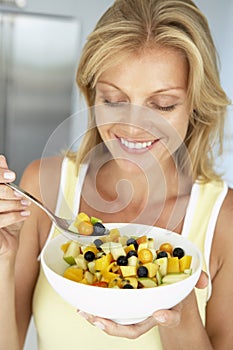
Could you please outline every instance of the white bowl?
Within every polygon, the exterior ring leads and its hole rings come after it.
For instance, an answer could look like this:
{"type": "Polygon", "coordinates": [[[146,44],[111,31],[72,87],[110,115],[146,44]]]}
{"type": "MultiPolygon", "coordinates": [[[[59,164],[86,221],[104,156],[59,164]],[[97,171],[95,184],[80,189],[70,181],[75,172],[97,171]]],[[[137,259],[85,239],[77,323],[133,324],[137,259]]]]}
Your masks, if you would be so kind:
{"type": "MultiPolygon", "coordinates": [[[[158,247],[161,243],[169,242],[175,247],[179,246],[183,248],[186,254],[192,256],[192,264],[191,262],[192,273],[189,277],[181,281],[171,284],[153,288],[135,289],[124,289],[104,288],[82,284],[67,279],[62,276],[68,265],[63,259],[63,253],[61,249],[61,245],[68,240],[62,235],[60,235],[50,241],[43,251],[41,258],[42,265],[46,276],[49,282],[56,292],[66,301],[77,309],[101,317],[110,319],[122,324],[130,324],[139,322],[150,316],[154,311],[162,309],[168,309],[174,306],[184,299],[191,291],[197,282],[201,273],[202,263],[201,253],[193,243],[180,235],[164,229],[144,225],[132,224],[123,224],[115,223],[113,224],[106,224],[106,228],[118,228],[122,235],[135,236],[146,235],[155,239],[155,246],[158,247]]],[[[97,238],[89,236],[90,240],[97,238]]],[[[84,243],[88,242],[85,236],[84,243]]]]}

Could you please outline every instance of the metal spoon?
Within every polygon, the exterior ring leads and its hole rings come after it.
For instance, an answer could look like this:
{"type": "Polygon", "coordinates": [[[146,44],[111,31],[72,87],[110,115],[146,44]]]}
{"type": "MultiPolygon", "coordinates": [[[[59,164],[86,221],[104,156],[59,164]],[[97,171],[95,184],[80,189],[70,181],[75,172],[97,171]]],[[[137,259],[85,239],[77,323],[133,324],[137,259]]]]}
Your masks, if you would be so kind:
{"type": "MultiPolygon", "coordinates": [[[[33,202],[43,210],[49,217],[56,226],[61,232],[61,233],[69,239],[74,240],[78,240],[81,238],[83,239],[84,237],[88,239],[88,240],[93,236],[98,236],[94,234],[93,234],[89,236],[81,235],[83,234],[72,232],[69,228],[71,224],[74,221],[61,218],[57,216],[45,206],[37,199],[32,195],[25,191],[15,184],[13,183],[5,183],[5,185],[9,187],[15,191],[19,193],[33,202]]],[[[103,235],[105,235],[109,234],[109,231],[106,227],[103,235]]]]}

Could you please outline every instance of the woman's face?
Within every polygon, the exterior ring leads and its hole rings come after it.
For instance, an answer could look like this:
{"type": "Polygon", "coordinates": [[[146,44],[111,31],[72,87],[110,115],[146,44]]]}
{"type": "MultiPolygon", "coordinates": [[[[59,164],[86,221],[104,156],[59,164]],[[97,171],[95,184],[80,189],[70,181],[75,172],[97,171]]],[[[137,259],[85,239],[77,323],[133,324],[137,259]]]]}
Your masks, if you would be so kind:
{"type": "Polygon", "coordinates": [[[111,154],[120,166],[131,171],[137,165],[145,167],[152,164],[151,160],[154,159],[165,166],[172,158],[172,154],[180,147],[186,135],[189,121],[187,102],[188,63],[183,55],[178,51],[166,48],[159,48],[145,51],[139,55],[133,54],[119,64],[110,68],[103,73],[98,80],[96,87],[95,109],[96,123],[100,134],[111,154]]]}

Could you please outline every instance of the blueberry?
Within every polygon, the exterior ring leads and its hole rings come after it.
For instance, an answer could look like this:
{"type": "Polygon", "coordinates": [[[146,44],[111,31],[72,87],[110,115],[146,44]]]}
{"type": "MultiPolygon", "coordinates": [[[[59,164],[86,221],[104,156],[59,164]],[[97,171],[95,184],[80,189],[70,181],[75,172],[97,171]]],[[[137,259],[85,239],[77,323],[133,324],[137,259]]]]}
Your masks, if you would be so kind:
{"type": "Polygon", "coordinates": [[[128,258],[127,257],[122,255],[123,256],[119,256],[117,259],[117,261],[116,261],[118,266],[127,266],[128,262],[128,258]]]}
{"type": "Polygon", "coordinates": [[[88,252],[85,252],[84,257],[86,261],[90,262],[94,260],[95,259],[95,255],[94,252],[90,251],[86,251],[88,252]]]}
{"type": "Polygon", "coordinates": [[[161,258],[168,257],[168,256],[167,252],[163,251],[159,252],[157,255],[157,259],[161,258]]]}
{"type": "Polygon", "coordinates": [[[132,285],[128,283],[124,285],[123,288],[124,289],[134,289],[132,285]]]}
{"type": "Polygon", "coordinates": [[[104,235],[105,234],[105,230],[106,230],[104,225],[102,223],[98,222],[96,222],[93,226],[93,235],[98,236],[104,235]]]}
{"type": "Polygon", "coordinates": [[[138,245],[137,241],[133,238],[129,238],[127,241],[127,246],[131,245],[132,243],[134,246],[136,251],[138,249],[138,245]]]}
{"type": "Polygon", "coordinates": [[[173,257],[178,257],[180,259],[185,255],[184,250],[182,248],[178,247],[174,249],[173,252],[173,257]]]}
{"type": "Polygon", "coordinates": [[[147,277],[148,275],[148,269],[144,266],[140,266],[137,271],[138,277],[147,277]]]}
{"type": "Polygon", "coordinates": [[[95,239],[94,242],[93,242],[98,249],[102,249],[100,247],[103,243],[104,242],[100,239],[95,239]]]}
{"type": "Polygon", "coordinates": [[[137,257],[138,256],[136,250],[131,250],[127,253],[126,257],[127,255],[127,258],[131,258],[129,257],[133,256],[137,257]]]}

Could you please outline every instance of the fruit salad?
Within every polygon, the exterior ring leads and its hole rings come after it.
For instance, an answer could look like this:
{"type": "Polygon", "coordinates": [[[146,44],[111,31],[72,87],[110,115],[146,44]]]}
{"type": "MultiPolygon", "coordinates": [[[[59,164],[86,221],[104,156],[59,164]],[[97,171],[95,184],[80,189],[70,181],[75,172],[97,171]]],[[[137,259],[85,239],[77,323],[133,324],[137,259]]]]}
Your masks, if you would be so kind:
{"type": "Polygon", "coordinates": [[[77,216],[75,220],[73,221],[69,227],[70,230],[75,233],[87,236],[93,235],[94,236],[101,236],[105,234],[106,233],[106,229],[104,225],[102,224],[102,220],[93,216],[89,217],[86,213],[80,212],[77,216]]]}
{"type": "Polygon", "coordinates": [[[138,237],[130,236],[122,236],[117,228],[110,230],[109,235],[94,239],[92,243],[85,245],[75,241],[69,241],[61,246],[63,253],[63,259],[69,264],[64,273],[64,277],[77,282],[89,285],[108,288],[131,289],[149,288],[166,285],[180,281],[192,274],[191,264],[192,256],[186,255],[182,247],[173,247],[169,242],[165,242],[157,247],[153,238],[148,237],[144,235],[138,237]]]}

